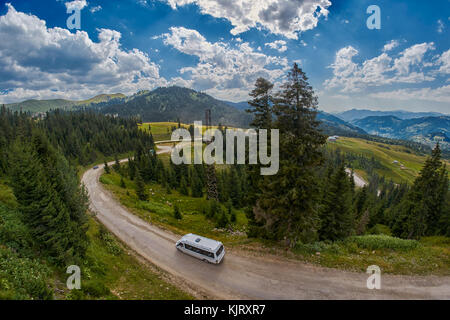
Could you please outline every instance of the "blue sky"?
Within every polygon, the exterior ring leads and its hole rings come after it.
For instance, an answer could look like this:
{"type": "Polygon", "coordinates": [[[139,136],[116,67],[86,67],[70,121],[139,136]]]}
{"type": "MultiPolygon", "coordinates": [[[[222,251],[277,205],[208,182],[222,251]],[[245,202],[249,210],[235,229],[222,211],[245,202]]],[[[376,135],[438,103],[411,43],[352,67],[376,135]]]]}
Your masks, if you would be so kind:
{"type": "Polygon", "coordinates": [[[423,1],[305,0],[84,0],[69,1],[55,0],[25,1],[9,0],[0,2],[0,104],[32,99],[64,98],[73,99],[85,99],[101,93],[121,93],[132,94],[139,90],[172,85],[180,85],[203,91],[222,100],[245,101],[257,77],[264,76],[279,85],[294,62],[298,62],[309,78],[319,98],[320,109],[327,111],[339,111],[352,108],[363,108],[384,110],[401,109],[413,111],[436,111],[450,113],[450,0],[423,1]],[[368,29],[366,8],[371,5],[379,6],[381,14],[381,29],[368,29]],[[81,30],[67,30],[67,8],[80,8],[81,30]]]}

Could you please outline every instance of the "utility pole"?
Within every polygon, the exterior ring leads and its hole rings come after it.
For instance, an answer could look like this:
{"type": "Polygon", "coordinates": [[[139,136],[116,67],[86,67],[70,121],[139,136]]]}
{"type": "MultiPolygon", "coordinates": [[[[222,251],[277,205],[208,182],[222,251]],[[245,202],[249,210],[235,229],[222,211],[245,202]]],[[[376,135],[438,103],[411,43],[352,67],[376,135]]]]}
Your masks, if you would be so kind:
{"type": "MultiPolygon", "coordinates": [[[[206,183],[207,199],[212,199],[218,201],[217,178],[214,164],[210,164],[212,165],[206,165],[206,183]]],[[[211,116],[211,111],[212,110],[208,109],[205,112],[205,122],[206,130],[210,129],[212,125],[211,116]]],[[[208,145],[212,142],[209,138],[206,142],[208,145]]]]}

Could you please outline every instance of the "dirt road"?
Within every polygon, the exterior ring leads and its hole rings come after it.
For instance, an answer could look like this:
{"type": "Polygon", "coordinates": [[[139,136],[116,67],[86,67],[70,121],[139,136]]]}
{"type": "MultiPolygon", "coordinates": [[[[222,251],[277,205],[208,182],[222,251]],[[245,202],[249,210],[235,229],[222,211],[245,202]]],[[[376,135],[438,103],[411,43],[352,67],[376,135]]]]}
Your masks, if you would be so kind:
{"type": "MultiPolygon", "coordinates": [[[[360,176],[355,172],[353,172],[354,181],[356,186],[361,188],[367,185],[367,182],[360,176]]],[[[347,168],[345,170],[348,175],[350,176],[352,172],[351,169],[347,168]]]]}
{"type": "Polygon", "coordinates": [[[417,277],[382,275],[380,290],[369,290],[366,286],[367,274],[341,271],[313,266],[297,262],[260,258],[252,258],[231,253],[227,253],[221,265],[211,265],[181,253],[175,249],[175,242],[179,237],[153,226],[132,214],[118,203],[109,192],[104,189],[98,180],[104,169],[91,169],[84,174],[82,181],[86,186],[90,196],[92,210],[97,213],[98,219],[112,232],[132,249],[162,269],[180,278],[214,298],[225,299],[385,299],[450,299],[450,277],[417,277]]]}

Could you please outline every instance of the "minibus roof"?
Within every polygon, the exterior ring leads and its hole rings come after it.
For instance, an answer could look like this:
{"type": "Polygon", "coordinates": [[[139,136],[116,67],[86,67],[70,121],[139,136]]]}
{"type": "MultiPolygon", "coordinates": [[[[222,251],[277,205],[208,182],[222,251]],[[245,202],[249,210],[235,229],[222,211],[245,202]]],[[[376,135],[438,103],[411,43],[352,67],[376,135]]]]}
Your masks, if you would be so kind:
{"type": "Polygon", "coordinates": [[[182,237],[183,241],[199,248],[214,252],[219,248],[222,243],[218,241],[210,239],[190,233],[182,237]]]}

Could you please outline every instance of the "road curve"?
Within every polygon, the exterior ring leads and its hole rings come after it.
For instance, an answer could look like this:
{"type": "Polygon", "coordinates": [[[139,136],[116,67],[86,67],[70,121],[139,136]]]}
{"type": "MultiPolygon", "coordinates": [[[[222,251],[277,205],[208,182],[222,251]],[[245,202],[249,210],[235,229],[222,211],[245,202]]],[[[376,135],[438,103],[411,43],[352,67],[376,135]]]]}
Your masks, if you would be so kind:
{"type": "Polygon", "coordinates": [[[450,299],[450,277],[420,277],[381,275],[381,290],[369,290],[366,286],[367,274],[325,268],[309,265],[299,262],[261,258],[252,258],[228,252],[220,265],[211,265],[179,252],[174,246],[178,237],[139,218],[120,205],[108,191],[104,189],[98,180],[104,169],[87,170],[81,179],[89,193],[91,210],[95,212],[99,221],[132,249],[142,256],[162,269],[180,278],[214,298],[223,299],[450,299]]]}

